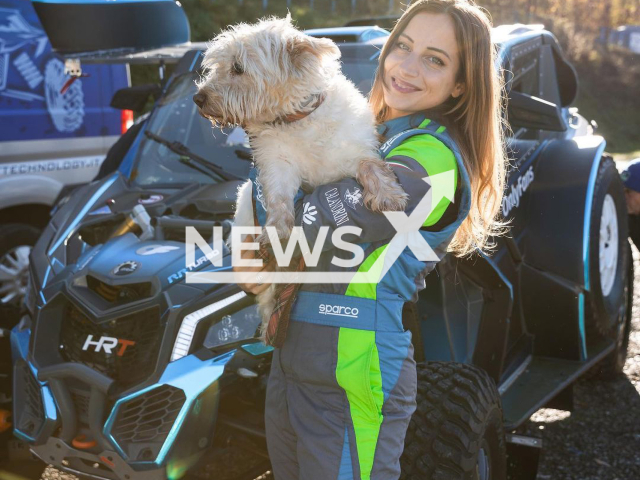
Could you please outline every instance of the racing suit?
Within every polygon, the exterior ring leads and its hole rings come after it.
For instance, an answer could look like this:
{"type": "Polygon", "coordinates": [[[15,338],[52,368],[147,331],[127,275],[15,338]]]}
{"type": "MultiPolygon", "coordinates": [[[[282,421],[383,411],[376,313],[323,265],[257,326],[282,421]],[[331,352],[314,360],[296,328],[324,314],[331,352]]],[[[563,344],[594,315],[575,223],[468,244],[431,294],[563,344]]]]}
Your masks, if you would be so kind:
{"type": "MultiPolygon", "coordinates": [[[[310,246],[314,244],[321,226],[329,226],[330,233],[342,225],[362,228],[361,234],[343,238],[364,248],[364,261],[351,269],[359,272],[383,268],[387,258],[396,257],[382,279],[368,283],[338,284],[303,284],[293,307],[284,346],[275,349],[268,383],[265,417],[268,448],[276,480],[393,480],[400,476],[399,459],[404,447],[404,438],[415,404],[417,378],[410,331],[404,331],[401,315],[404,302],[417,300],[417,291],[424,287],[424,277],[446,253],[446,249],[456,230],[468,214],[470,202],[469,180],[457,147],[443,127],[419,113],[380,124],[381,133],[387,140],[381,148],[381,154],[391,167],[409,198],[405,213],[409,216],[427,194],[431,194],[432,206],[418,233],[432,250],[431,261],[419,261],[411,248],[393,247],[396,230],[383,214],[374,213],[363,206],[361,186],[351,178],[318,187],[296,203],[296,225],[301,225],[310,246]],[[442,195],[443,187],[435,183],[438,174],[448,172],[453,184],[449,198],[442,195]]],[[[353,254],[336,248],[330,241],[325,241],[317,266],[307,266],[306,271],[329,272],[346,270],[331,260],[353,258],[353,254]]],[[[254,173],[252,177],[257,219],[264,226],[265,215],[260,186],[254,173]]]]}

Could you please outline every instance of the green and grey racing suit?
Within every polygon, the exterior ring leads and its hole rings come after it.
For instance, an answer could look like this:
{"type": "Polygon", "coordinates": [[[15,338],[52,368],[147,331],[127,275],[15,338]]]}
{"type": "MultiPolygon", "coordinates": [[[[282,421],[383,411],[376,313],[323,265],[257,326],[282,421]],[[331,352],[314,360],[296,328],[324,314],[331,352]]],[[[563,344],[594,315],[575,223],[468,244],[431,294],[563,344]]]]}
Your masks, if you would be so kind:
{"type": "MultiPolygon", "coordinates": [[[[286,341],[281,349],[275,349],[267,393],[265,417],[269,452],[276,480],[354,480],[359,479],[392,480],[400,476],[399,461],[409,420],[415,408],[416,372],[410,333],[402,326],[402,309],[405,302],[415,301],[419,290],[424,287],[424,277],[446,253],[448,244],[469,211],[470,199],[469,179],[457,147],[443,127],[418,113],[381,124],[386,140],[380,151],[409,197],[404,219],[390,221],[385,215],[369,211],[362,203],[362,187],[351,178],[319,187],[296,202],[296,224],[302,226],[309,245],[313,245],[322,226],[330,228],[327,238],[341,226],[359,227],[362,233],[342,236],[344,240],[358,244],[364,251],[364,261],[348,270],[373,273],[365,282],[313,284],[303,284],[293,307],[286,341]],[[396,231],[409,224],[414,227],[412,233],[396,231]]],[[[307,266],[307,271],[326,272],[345,271],[344,267],[335,266],[335,258],[351,259],[354,254],[337,248],[327,240],[316,266],[307,266]]],[[[264,225],[265,215],[254,173],[254,191],[257,218],[264,225]]]]}

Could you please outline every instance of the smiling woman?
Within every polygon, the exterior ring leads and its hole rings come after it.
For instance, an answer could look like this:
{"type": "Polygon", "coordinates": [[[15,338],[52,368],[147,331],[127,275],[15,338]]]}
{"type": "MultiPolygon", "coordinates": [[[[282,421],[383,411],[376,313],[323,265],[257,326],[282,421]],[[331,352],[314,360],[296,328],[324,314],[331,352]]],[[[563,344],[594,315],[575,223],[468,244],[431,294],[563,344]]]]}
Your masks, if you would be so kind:
{"type": "Polygon", "coordinates": [[[420,13],[415,16],[393,44],[384,64],[385,77],[387,81],[384,85],[385,100],[389,108],[388,119],[396,118],[417,111],[430,109],[442,104],[450,97],[457,98],[464,92],[464,84],[458,80],[460,57],[455,36],[453,22],[447,14],[420,13]]]}
{"type": "MultiPolygon", "coordinates": [[[[364,260],[351,271],[376,275],[373,282],[337,283],[332,274],[349,268],[333,263],[334,245],[325,246],[318,262],[307,264],[306,271],[326,274],[334,284],[300,284],[297,298],[290,288],[283,289],[272,318],[281,319],[280,312],[290,311],[290,319],[277,324],[286,338],[274,351],[265,406],[267,442],[274,473],[279,480],[356,480],[396,480],[401,477],[401,460],[407,428],[412,432],[403,460],[404,478],[448,478],[498,480],[506,478],[504,436],[497,390],[485,372],[454,363],[418,369],[414,360],[411,334],[402,323],[405,304],[416,300],[428,274],[448,251],[461,256],[490,247],[488,238],[502,230],[496,218],[501,205],[506,162],[502,138],[500,77],[494,66],[496,57],[490,34],[490,21],[479,7],[467,0],[423,0],[414,2],[401,17],[382,50],[369,101],[384,142],[379,152],[408,196],[407,212],[385,212],[399,215],[404,225],[396,227],[385,215],[370,211],[358,198],[364,187],[351,177],[317,187],[296,203],[296,221],[311,246],[322,232],[329,239],[346,226],[360,233],[351,241],[362,245],[364,260]],[[420,238],[407,250],[393,239],[408,228],[420,238]],[[451,382],[462,405],[450,406],[441,389],[451,382]],[[428,392],[419,390],[415,378],[434,380],[428,392]],[[417,391],[423,399],[412,428],[408,425],[416,408],[417,391]]],[[[260,281],[244,287],[248,290],[265,287],[260,281]]],[[[254,210],[259,211],[261,203],[257,197],[254,210]]]]}
{"type": "Polygon", "coordinates": [[[465,256],[477,248],[491,247],[489,238],[504,231],[504,225],[496,219],[501,203],[507,161],[503,139],[503,91],[502,74],[495,69],[496,50],[491,41],[489,17],[484,10],[471,1],[461,0],[424,0],[413,3],[399,20],[381,53],[379,62],[382,67],[378,69],[370,97],[370,103],[379,122],[385,122],[420,111],[441,123],[456,142],[469,174],[473,199],[469,214],[456,233],[448,250],[465,256]]]}

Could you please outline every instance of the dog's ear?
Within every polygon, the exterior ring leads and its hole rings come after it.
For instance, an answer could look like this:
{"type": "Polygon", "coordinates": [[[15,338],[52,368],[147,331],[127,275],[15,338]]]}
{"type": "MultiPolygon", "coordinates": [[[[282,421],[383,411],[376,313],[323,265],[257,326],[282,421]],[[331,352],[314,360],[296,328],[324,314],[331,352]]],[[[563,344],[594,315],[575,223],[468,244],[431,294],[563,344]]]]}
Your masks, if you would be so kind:
{"type": "Polygon", "coordinates": [[[341,52],[332,40],[324,38],[316,38],[303,34],[296,36],[289,41],[287,47],[293,63],[295,64],[304,60],[305,55],[312,54],[319,58],[327,57],[331,59],[337,59],[341,57],[341,52]]]}

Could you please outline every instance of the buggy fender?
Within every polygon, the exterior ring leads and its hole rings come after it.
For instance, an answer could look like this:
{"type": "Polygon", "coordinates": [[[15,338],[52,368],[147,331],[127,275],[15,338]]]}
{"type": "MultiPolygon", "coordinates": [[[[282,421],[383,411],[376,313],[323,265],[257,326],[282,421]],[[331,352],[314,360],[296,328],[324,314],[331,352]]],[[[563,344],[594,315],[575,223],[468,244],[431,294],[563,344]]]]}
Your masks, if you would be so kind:
{"type": "Polygon", "coordinates": [[[597,173],[606,143],[601,136],[585,136],[567,140],[550,142],[540,155],[535,167],[535,180],[530,187],[527,217],[527,238],[524,247],[524,262],[538,270],[557,275],[589,291],[588,241],[593,197],[597,173]]]}
{"type": "Polygon", "coordinates": [[[450,361],[473,364],[483,369],[498,383],[502,375],[513,306],[513,286],[492,259],[481,253],[470,258],[463,259],[447,256],[437,267],[437,273],[426,276],[426,288],[421,291],[417,305],[420,321],[420,331],[425,359],[431,361],[450,361]]]}

